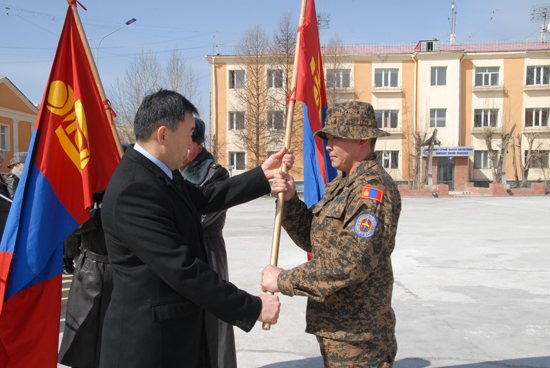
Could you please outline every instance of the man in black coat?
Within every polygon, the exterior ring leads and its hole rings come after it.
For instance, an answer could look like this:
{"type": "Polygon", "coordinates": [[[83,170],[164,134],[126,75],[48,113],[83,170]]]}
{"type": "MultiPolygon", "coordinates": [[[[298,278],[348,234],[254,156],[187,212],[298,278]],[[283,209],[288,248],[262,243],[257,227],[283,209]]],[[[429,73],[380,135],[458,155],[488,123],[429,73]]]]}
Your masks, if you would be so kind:
{"type": "Polygon", "coordinates": [[[144,99],[135,117],[134,128],[137,144],[127,149],[109,183],[103,202],[102,219],[114,281],[112,297],[104,322],[100,367],[210,367],[205,331],[205,311],[248,332],[257,321],[277,323],[280,305],[276,296],[269,295],[253,296],[225,281],[208,266],[199,214],[219,211],[269,193],[270,187],[268,182],[278,170],[282,161],[291,166],[294,159],[288,155],[283,158],[284,150],[272,156],[260,167],[226,181],[214,183],[200,189],[183,179],[177,170],[187,154],[195,124],[193,115],[197,110],[187,99],[173,91],[160,90],[144,99]]]}

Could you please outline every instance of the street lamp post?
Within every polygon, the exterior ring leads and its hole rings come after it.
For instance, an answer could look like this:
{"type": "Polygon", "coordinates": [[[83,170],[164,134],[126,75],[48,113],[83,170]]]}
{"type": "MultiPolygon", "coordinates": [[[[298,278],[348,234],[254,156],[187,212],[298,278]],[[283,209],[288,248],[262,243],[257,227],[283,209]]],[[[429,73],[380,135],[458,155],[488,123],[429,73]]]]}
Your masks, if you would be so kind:
{"type": "Polygon", "coordinates": [[[93,40],[88,38],[88,40],[92,42],[95,48],[95,57],[96,67],[98,67],[98,52],[101,42],[108,36],[125,27],[137,21],[136,18],[132,18],[123,25],[120,27],[114,30],[106,35],[102,37],[97,46],[95,44],[93,40]]]}

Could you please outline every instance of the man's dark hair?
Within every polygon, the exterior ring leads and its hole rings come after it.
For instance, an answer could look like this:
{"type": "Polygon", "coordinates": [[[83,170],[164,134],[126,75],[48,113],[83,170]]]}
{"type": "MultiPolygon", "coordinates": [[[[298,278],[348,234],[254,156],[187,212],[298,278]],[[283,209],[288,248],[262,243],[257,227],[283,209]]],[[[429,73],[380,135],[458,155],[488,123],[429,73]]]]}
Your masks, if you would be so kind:
{"type": "Polygon", "coordinates": [[[159,127],[164,125],[173,132],[177,130],[179,123],[183,121],[186,113],[198,115],[198,110],[192,103],[179,93],[170,90],[160,89],[160,90],[145,97],[137,111],[134,121],[134,132],[137,140],[146,141],[150,138],[151,134],[159,127]]]}

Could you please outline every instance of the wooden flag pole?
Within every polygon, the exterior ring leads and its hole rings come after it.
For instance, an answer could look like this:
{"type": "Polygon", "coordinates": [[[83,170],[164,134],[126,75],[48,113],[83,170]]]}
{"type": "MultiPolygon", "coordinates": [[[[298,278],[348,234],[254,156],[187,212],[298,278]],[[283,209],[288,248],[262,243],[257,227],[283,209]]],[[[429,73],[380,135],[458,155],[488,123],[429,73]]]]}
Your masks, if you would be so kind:
{"type": "Polygon", "coordinates": [[[111,109],[108,103],[97,68],[93,58],[91,50],[76,7],[76,2],[72,3],[71,1],[67,0],[70,6],[72,12],[75,19],[76,25],[80,35],[82,43],[88,59],[100,96],[104,105],[105,112],[107,116],[115,142],[120,157],[122,157],[124,153],[116,129],[111,112],[111,109]]]}
{"type": "MultiPolygon", "coordinates": [[[[294,62],[293,73],[291,84],[291,93],[287,117],[284,148],[290,149],[291,145],[293,119],[294,115],[295,100],[298,71],[299,53],[301,34],[299,31],[297,37],[294,62]]],[[[273,233],[272,248],[271,252],[270,265],[277,266],[278,262],[279,248],[282,223],[282,217],[284,206],[284,192],[278,193],[278,197],[275,220],[273,233]]],[[[301,12],[299,22],[299,28],[303,26],[305,15],[307,0],[302,0],[301,12]]],[[[262,326],[263,330],[270,330],[271,324],[265,321],[262,326]]],[[[288,169],[285,164],[281,164],[281,170],[286,173],[288,169]]],[[[266,293],[270,295],[274,294],[270,292],[266,293]]]]}

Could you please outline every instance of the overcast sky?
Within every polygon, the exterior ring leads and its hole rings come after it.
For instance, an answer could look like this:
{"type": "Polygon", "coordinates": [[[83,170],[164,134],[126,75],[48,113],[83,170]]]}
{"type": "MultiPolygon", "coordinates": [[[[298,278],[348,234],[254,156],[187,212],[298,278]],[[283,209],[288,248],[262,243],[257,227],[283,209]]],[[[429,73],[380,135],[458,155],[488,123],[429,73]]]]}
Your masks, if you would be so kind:
{"type": "MultiPolygon", "coordinates": [[[[105,35],[119,27],[132,18],[137,18],[136,22],[114,33],[103,40],[99,49],[99,72],[108,97],[113,77],[123,75],[126,67],[136,55],[143,51],[155,53],[160,62],[165,62],[174,49],[179,49],[198,72],[204,97],[201,115],[209,121],[210,67],[204,56],[213,53],[213,44],[236,44],[245,30],[258,23],[268,34],[272,34],[279,18],[289,10],[298,22],[301,0],[245,0],[177,1],[159,0],[153,1],[131,0],[80,0],[87,10],[78,7],[87,36],[97,44],[105,35]]],[[[329,28],[321,30],[321,43],[326,43],[336,32],[346,44],[415,42],[436,38],[448,43],[450,32],[451,1],[443,0],[405,1],[401,0],[316,0],[317,13],[324,11],[330,18],[329,28]]],[[[0,0],[0,76],[6,76],[34,103],[41,103],[68,5],[65,0],[0,0]]],[[[537,38],[542,21],[530,22],[533,6],[545,4],[537,0],[456,0],[457,20],[456,30],[457,40],[497,40],[537,38]]],[[[90,43],[94,54],[94,45],[90,43]]]]}

